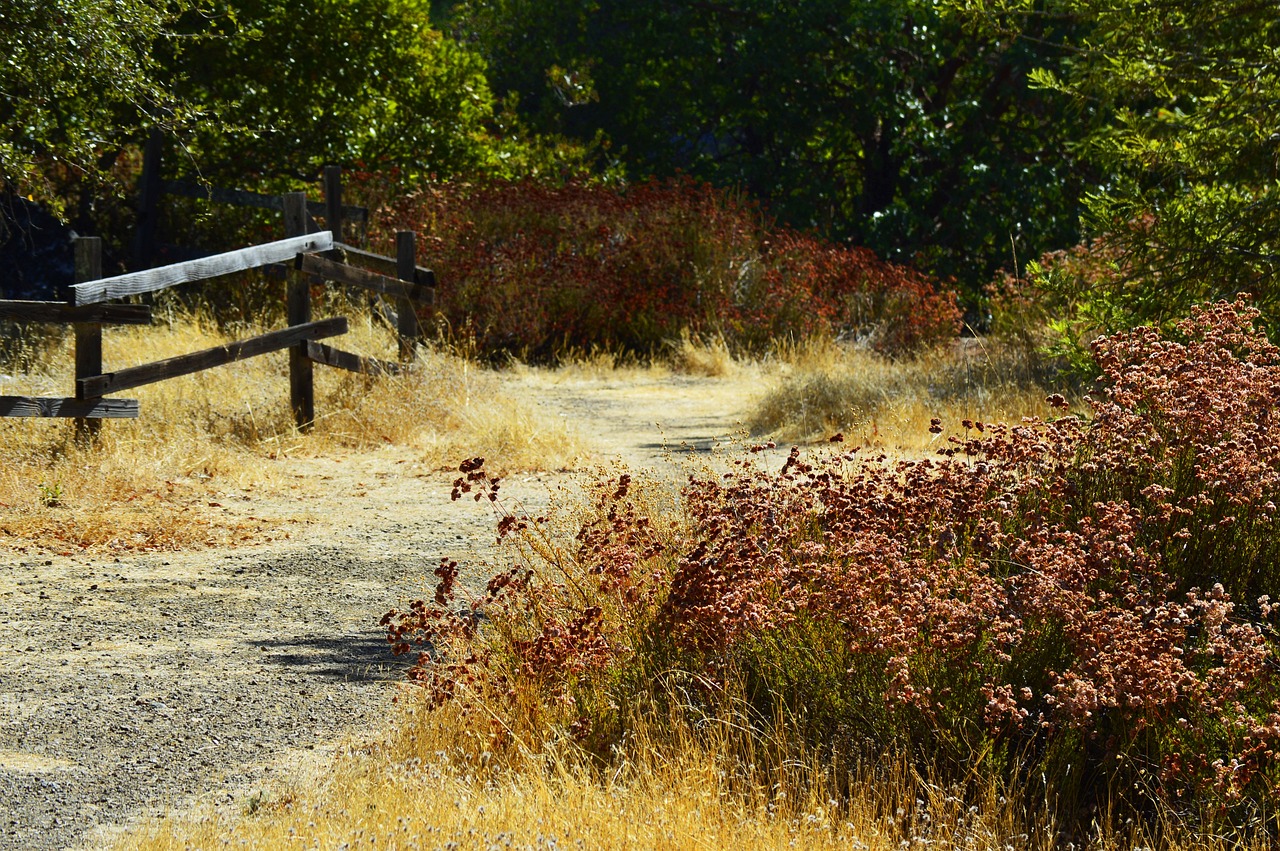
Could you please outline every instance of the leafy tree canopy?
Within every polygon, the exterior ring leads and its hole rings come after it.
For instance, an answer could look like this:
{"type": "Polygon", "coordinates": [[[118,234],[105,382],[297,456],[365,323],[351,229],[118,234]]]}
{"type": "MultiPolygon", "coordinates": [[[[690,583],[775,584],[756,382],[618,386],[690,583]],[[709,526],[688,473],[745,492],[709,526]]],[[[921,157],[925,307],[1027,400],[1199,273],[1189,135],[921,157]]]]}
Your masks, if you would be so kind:
{"type": "Polygon", "coordinates": [[[396,166],[418,173],[455,174],[482,167],[493,154],[484,134],[493,106],[481,57],[431,28],[425,3],[409,0],[229,0],[188,15],[183,22],[203,36],[166,60],[179,79],[177,89],[183,96],[218,113],[221,121],[198,126],[189,143],[202,172],[243,183],[249,170],[267,178],[313,179],[326,163],[396,166]]]}
{"type": "MultiPolygon", "coordinates": [[[[1108,119],[1088,137],[1087,155],[1114,177],[1087,200],[1087,221],[1095,234],[1108,234],[1108,245],[1122,248],[1125,260],[1109,283],[1076,294],[1091,315],[1107,317],[1109,326],[1168,321],[1184,315],[1194,303],[1251,291],[1274,323],[1280,316],[1280,12],[1274,0],[1082,0],[1069,4],[1084,33],[1069,44],[1070,59],[1056,68],[1040,67],[1032,77],[1039,89],[1065,94],[1079,104],[1095,104],[1108,119]]],[[[964,3],[974,22],[1000,34],[1024,34],[1043,15],[1041,4],[1025,0],[1003,0],[995,4],[964,3]]]]}
{"type": "Polygon", "coordinates": [[[1078,232],[1079,198],[1091,180],[1072,148],[1092,119],[1093,106],[1028,83],[1035,67],[1056,68],[1074,24],[1064,16],[1037,16],[1015,38],[992,33],[928,0],[810,0],[723,0],[691,3],[672,0],[464,0],[453,12],[456,36],[477,45],[489,62],[494,91],[515,94],[521,113],[539,129],[561,131],[585,140],[602,131],[633,172],[665,175],[683,170],[720,184],[742,186],[785,220],[875,248],[882,254],[960,277],[976,287],[998,265],[1073,241],[1078,232]]]}
{"type": "Polygon", "coordinates": [[[0,145],[0,183],[22,194],[35,194],[50,202],[50,173],[65,168],[81,175],[98,175],[114,161],[114,152],[143,125],[172,125],[189,117],[171,97],[154,57],[154,48],[168,37],[167,27],[186,4],[180,0],[0,0],[0,145]]]}

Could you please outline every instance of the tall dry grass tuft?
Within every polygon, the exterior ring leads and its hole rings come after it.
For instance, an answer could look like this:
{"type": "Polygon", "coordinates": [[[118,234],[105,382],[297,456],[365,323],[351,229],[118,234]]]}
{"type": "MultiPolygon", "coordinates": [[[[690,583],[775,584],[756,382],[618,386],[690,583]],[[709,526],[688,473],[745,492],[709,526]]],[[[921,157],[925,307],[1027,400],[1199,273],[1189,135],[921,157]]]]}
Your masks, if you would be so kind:
{"type": "Polygon", "coordinates": [[[309,767],[281,786],[257,790],[234,808],[197,808],[141,824],[113,846],[118,851],[176,851],[194,848],[243,847],[515,848],[772,849],[783,847],[883,851],[940,845],[959,851],[992,851],[1009,847],[1034,851],[1073,847],[1105,851],[1140,848],[1222,850],[1267,848],[1266,838],[1241,842],[1164,823],[1152,831],[1134,822],[1117,826],[1103,816],[1067,847],[1051,794],[1030,795],[1007,788],[991,773],[978,771],[963,784],[942,782],[891,756],[840,773],[818,760],[788,759],[767,767],[769,753],[747,763],[742,757],[758,748],[749,735],[724,724],[689,725],[680,715],[648,717],[650,727],[640,726],[607,766],[591,763],[569,742],[542,742],[536,747],[497,754],[475,718],[452,707],[432,712],[406,694],[385,741],[343,745],[333,758],[309,767]]]}
{"type": "Polygon", "coordinates": [[[714,335],[698,339],[686,329],[682,331],[680,339],[672,342],[667,356],[674,370],[682,374],[705,377],[722,378],[735,374],[740,366],[723,335],[714,335]]]}
{"type": "MultiPolygon", "coordinates": [[[[122,393],[140,400],[139,419],[104,421],[98,443],[91,448],[76,443],[70,421],[0,419],[0,525],[14,546],[62,551],[79,549],[148,550],[230,544],[271,534],[268,520],[247,521],[226,529],[207,504],[226,492],[273,494],[282,484],[278,461],[290,456],[393,444],[414,447],[432,467],[478,449],[507,469],[558,469],[572,466],[581,452],[579,441],[562,423],[505,394],[497,375],[443,350],[421,349],[410,373],[400,376],[365,377],[316,366],[317,422],[312,434],[298,434],[289,411],[287,354],[280,352],[122,393]]],[[[158,326],[106,329],[103,360],[108,369],[145,363],[222,344],[271,329],[250,325],[221,328],[207,310],[174,311],[158,326]]],[[[2,386],[4,394],[66,396],[72,385],[72,341],[70,333],[46,333],[10,350],[2,386]]],[[[351,331],[338,345],[361,354],[394,361],[397,345],[391,331],[373,320],[366,309],[340,304],[329,308],[352,318],[351,331]]]]}
{"type": "Polygon", "coordinates": [[[801,342],[780,345],[772,356],[778,362],[777,377],[748,418],[748,428],[756,435],[801,442],[820,440],[840,432],[869,447],[916,453],[938,447],[939,438],[928,431],[927,423],[935,416],[950,424],[965,420],[1018,421],[1025,416],[1049,416],[1052,410],[1045,402],[1048,392],[1032,380],[1019,357],[996,343],[970,338],[905,359],[888,359],[860,347],[849,346],[826,338],[811,338],[801,342]]]}

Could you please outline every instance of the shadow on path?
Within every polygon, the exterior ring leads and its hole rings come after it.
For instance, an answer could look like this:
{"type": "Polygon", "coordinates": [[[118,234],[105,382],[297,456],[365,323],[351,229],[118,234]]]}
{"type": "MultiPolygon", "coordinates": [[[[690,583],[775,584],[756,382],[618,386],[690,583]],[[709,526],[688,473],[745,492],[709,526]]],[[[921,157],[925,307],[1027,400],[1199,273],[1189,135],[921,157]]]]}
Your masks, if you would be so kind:
{"type": "Polygon", "coordinates": [[[384,635],[378,633],[373,635],[311,636],[254,641],[252,645],[262,651],[262,659],[311,677],[340,681],[366,682],[395,680],[402,676],[407,663],[405,658],[398,658],[393,655],[384,635]]]}

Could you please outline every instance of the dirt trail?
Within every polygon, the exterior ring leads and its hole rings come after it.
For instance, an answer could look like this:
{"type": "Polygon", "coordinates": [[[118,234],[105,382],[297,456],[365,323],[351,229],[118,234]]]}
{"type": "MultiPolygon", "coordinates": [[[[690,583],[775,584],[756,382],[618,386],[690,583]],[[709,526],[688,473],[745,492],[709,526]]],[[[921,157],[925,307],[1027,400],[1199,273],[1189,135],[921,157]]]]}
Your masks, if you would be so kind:
{"type": "MultiPolygon", "coordinates": [[[[262,784],[314,750],[329,747],[345,733],[369,728],[385,710],[401,665],[387,651],[377,618],[400,599],[421,593],[441,556],[476,566],[493,540],[493,520],[473,502],[450,502],[451,474],[424,468],[410,450],[393,448],[345,457],[280,461],[297,485],[293,493],[269,498],[233,492],[219,495],[218,506],[231,522],[251,516],[286,521],[290,540],[226,550],[123,557],[32,557],[0,541],[0,849],[98,848],[122,825],[142,815],[194,799],[242,808],[262,784]]],[[[593,458],[676,471],[683,452],[703,453],[738,432],[754,388],[751,382],[654,376],[568,380],[529,374],[510,378],[507,388],[568,419],[594,449],[593,458]]],[[[544,474],[508,478],[503,491],[535,509],[572,483],[572,476],[544,474]]]]}
{"type": "Polygon", "coordinates": [[[761,377],[752,371],[725,380],[638,372],[616,376],[576,378],[536,372],[513,380],[510,389],[560,415],[583,434],[600,457],[620,459],[633,466],[672,470],[690,455],[705,455],[718,447],[730,451],[745,439],[745,417],[761,389],[761,377]]]}

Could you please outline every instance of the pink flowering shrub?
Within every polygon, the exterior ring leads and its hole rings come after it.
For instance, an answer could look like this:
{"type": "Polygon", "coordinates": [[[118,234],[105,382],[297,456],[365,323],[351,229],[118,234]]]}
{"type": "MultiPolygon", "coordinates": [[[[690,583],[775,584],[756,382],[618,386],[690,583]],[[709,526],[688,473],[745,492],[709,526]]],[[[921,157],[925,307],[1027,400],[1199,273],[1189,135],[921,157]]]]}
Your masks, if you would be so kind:
{"type": "MultiPolygon", "coordinates": [[[[1280,429],[1273,425],[1280,387],[1280,354],[1255,326],[1256,311],[1241,302],[1198,308],[1171,339],[1143,328],[1096,343],[1107,389],[1091,402],[1092,415],[1009,425],[966,422],[967,438],[950,438],[936,459],[891,461],[846,451],[808,460],[795,449],[779,471],[766,471],[744,458],[728,475],[692,475],[682,492],[678,525],[627,475],[596,483],[572,541],[560,539],[546,520],[505,512],[498,531],[521,545],[519,561],[474,595],[459,592],[455,566],[443,565],[437,599],[384,619],[397,650],[421,649],[411,675],[439,703],[462,696],[545,732],[562,726],[604,759],[642,707],[721,718],[768,739],[781,728],[807,754],[854,757],[897,751],[960,779],[978,762],[1047,779],[1064,808],[1117,799],[1141,813],[1156,799],[1182,812],[1240,818],[1280,793],[1280,673],[1273,619],[1280,537],[1274,501],[1280,497],[1280,429]]],[[[454,491],[499,503],[496,483],[472,460],[454,491]]]]}

